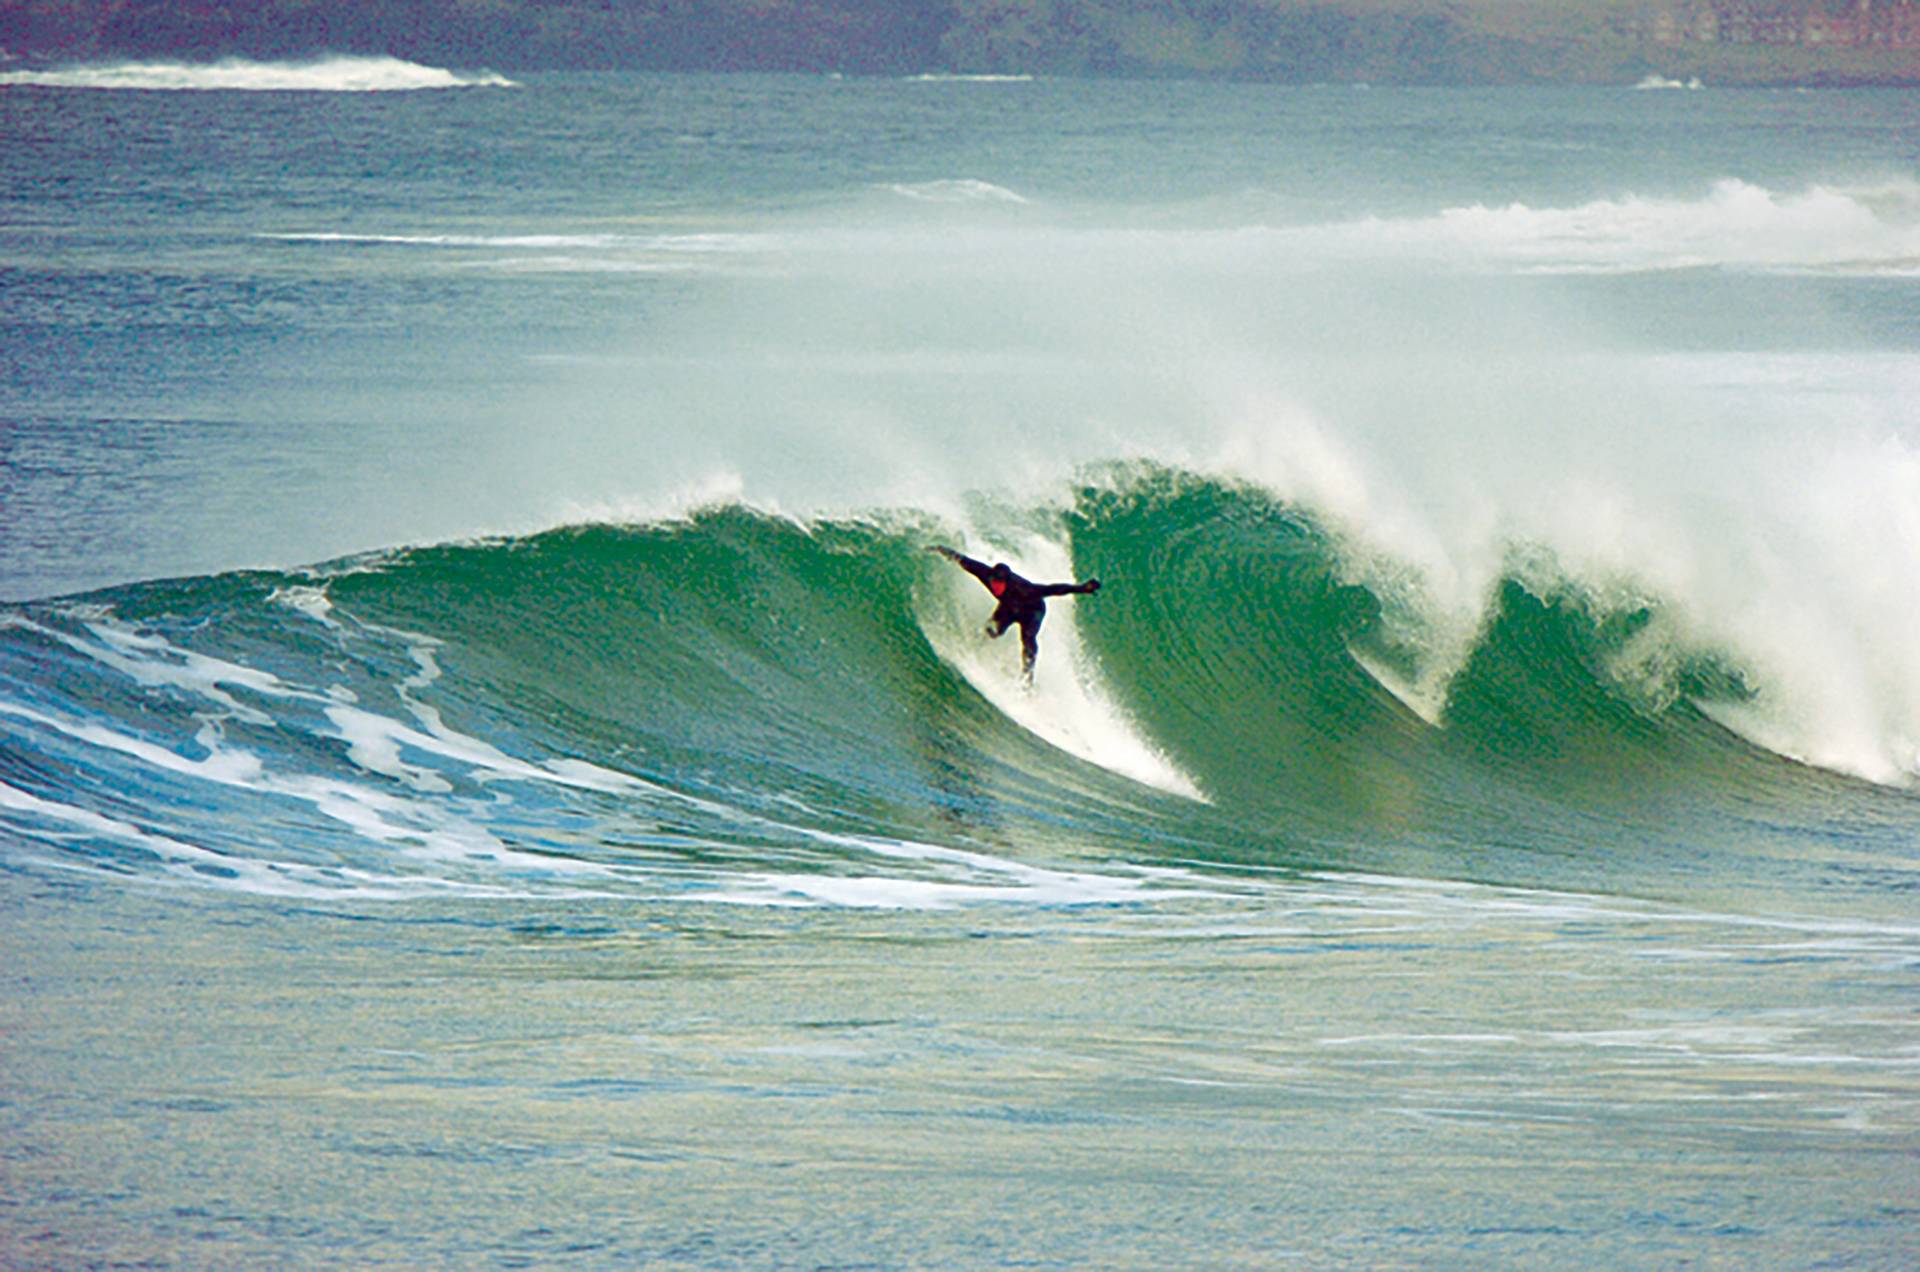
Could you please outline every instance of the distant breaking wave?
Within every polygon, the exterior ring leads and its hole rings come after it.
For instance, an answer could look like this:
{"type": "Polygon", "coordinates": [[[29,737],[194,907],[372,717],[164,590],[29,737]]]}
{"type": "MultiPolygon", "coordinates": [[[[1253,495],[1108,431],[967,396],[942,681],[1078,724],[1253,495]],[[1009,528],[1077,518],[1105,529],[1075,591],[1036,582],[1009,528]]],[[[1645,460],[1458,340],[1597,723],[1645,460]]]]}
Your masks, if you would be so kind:
{"type": "Polygon", "coordinates": [[[940,203],[999,203],[1022,204],[1029,201],[1016,192],[992,183],[976,179],[943,179],[917,183],[897,183],[887,187],[895,194],[918,201],[940,203]]]}
{"type": "Polygon", "coordinates": [[[964,73],[925,73],[906,77],[909,82],[929,83],[1032,83],[1035,77],[1029,74],[964,73]]]}
{"type": "Polygon", "coordinates": [[[1658,75],[1648,75],[1632,86],[1639,91],[1671,91],[1676,90],[1697,91],[1704,88],[1702,81],[1695,76],[1685,81],[1663,77],[1658,75]]]}
{"type": "Polygon", "coordinates": [[[263,63],[233,58],[211,63],[159,62],[129,62],[48,70],[0,72],[0,86],[33,86],[83,89],[350,92],[378,92],[477,87],[515,87],[515,82],[491,71],[463,74],[389,57],[336,57],[301,63],[263,63]]]}
{"type": "Polygon", "coordinates": [[[1466,256],[1499,261],[1532,271],[1617,273],[1700,268],[1911,274],[1920,260],[1920,186],[1899,179],[1877,187],[1815,186],[1797,193],[1783,193],[1738,180],[1724,180],[1702,198],[1678,199],[1631,196],[1560,208],[1515,203],[1502,206],[1474,205],[1448,209],[1433,217],[1402,220],[1374,219],[1310,233],[1352,238],[1354,246],[1375,253],[1385,246],[1415,253],[1442,252],[1451,260],[1466,256]]]}
{"type": "Polygon", "coordinates": [[[766,235],[707,233],[638,235],[597,233],[581,234],[562,233],[503,235],[439,234],[362,234],[326,231],[264,234],[260,237],[291,243],[416,247],[547,249],[623,248],[694,253],[709,253],[766,250],[778,240],[766,235]]]}

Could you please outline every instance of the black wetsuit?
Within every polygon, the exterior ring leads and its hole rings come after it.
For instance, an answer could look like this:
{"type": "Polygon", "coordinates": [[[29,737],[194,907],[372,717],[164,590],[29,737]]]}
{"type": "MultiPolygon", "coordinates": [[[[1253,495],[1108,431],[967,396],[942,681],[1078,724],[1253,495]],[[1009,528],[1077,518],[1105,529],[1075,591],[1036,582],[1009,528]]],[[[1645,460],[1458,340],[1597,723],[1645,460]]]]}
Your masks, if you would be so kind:
{"type": "Polygon", "coordinates": [[[1023,671],[1030,679],[1037,654],[1037,634],[1044,619],[1046,598],[1069,594],[1090,594],[1098,591],[1101,583],[1096,579],[1080,583],[1038,584],[1016,574],[1002,562],[990,567],[950,548],[936,546],[932,550],[946,556],[978,579],[999,601],[987,624],[987,635],[998,638],[1011,626],[1018,625],[1021,633],[1023,671]]]}

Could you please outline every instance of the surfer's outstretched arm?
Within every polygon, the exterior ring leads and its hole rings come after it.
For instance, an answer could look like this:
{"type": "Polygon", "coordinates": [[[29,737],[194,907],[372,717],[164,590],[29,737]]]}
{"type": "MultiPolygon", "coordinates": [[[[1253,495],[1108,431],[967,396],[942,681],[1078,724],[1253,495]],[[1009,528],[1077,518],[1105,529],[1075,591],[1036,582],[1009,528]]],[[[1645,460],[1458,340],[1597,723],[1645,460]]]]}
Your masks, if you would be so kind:
{"type": "Polygon", "coordinates": [[[953,561],[985,584],[991,573],[990,567],[949,547],[942,545],[931,545],[928,550],[944,556],[953,561]]]}
{"type": "Polygon", "coordinates": [[[1099,579],[1090,579],[1082,582],[1042,585],[1039,590],[1042,596],[1047,597],[1074,594],[1092,594],[1100,591],[1101,585],[1099,579]]]}

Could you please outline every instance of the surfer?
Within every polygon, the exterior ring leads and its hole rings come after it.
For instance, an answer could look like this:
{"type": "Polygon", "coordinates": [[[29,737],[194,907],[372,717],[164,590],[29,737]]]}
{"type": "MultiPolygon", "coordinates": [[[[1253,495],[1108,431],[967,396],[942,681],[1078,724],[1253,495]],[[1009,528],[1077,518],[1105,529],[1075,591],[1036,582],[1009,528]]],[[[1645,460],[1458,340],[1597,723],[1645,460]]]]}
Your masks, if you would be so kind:
{"type": "Polygon", "coordinates": [[[1021,635],[1023,673],[1030,683],[1037,654],[1037,635],[1045,615],[1045,600],[1049,597],[1073,594],[1093,594],[1102,586],[1097,578],[1077,583],[1037,584],[1015,573],[1003,562],[989,566],[943,545],[933,545],[929,550],[945,556],[978,579],[999,602],[986,625],[986,634],[996,639],[1011,626],[1018,624],[1021,635]]]}

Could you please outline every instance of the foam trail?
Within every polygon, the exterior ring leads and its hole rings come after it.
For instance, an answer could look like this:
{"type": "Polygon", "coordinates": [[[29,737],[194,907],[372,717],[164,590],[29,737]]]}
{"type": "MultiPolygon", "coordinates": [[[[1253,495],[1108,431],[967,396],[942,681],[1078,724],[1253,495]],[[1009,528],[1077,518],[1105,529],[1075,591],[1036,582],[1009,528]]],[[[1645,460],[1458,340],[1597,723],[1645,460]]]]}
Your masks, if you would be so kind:
{"type": "Polygon", "coordinates": [[[622,249],[707,256],[731,253],[765,253],[783,245],[778,236],[749,233],[625,234],[603,233],[569,233],[484,235],[444,233],[356,233],[333,231],[259,233],[258,238],[292,244],[442,248],[493,248],[531,250],[622,249]]]}
{"type": "Polygon", "coordinates": [[[906,77],[908,82],[923,83],[1029,83],[1035,81],[1035,76],[1028,74],[956,73],[924,73],[906,77]]]}
{"type": "Polygon", "coordinates": [[[718,891],[700,893],[702,900],[747,905],[782,906],[827,905],[860,908],[933,910],[1007,901],[1060,906],[1132,904],[1221,894],[1187,871],[1137,866],[1117,872],[1058,870],[936,845],[863,836],[822,833],[814,837],[839,848],[937,869],[942,877],[932,879],[872,874],[801,874],[789,872],[752,872],[720,878],[718,891]]]}
{"type": "MultiPolygon", "coordinates": [[[[72,827],[74,834],[126,843],[173,867],[180,867],[195,884],[232,887],[254,895],[306,898],[333,898],[349,894],[361,899],[397,899],[427,895],[507,896],[519,894],[497,887],[438,878],[385,876],[344,866],[314,867],[298,863],[254,860],[217,853],[94,811],[47,800],[0,781],[0,812],[42,823],[72,827]]],[[[78,868],[66,861],[40,859],[39,864],[60,868],[78,868]]]]}
{"type": "MultiPolygon", "coordinates": [[[[428,790],[444,789],[438,777],[401,761],[402,747],[467,765],[477,780],[516,779],[607,792],[642,790],[650,786],[637,778],[572,758],[541,764],[515,759],[488,743],[446,727],[435,709],[415,702],[410,691],[428,686],[439,675],[427,637],[375,628],[406,640],[421,673],[402,682],[399,692],[426,732],[351,705],[351,694],[326,696],[288,685],[270,673],[177,648],[158,636],[138,634],[103,622],[89,623],[89,631],[102,642],[99,646],[22,618],[7,623],[58,641],[145,686],[174,688],[205,698],[239,720],[256,725],[272,725],[272,717],[233,698],[222,686],[236,686],[269,698],[318,703],[348,749],[349,758],[367,770],[428,790]]],[[[273,598],[330,627],[331,603],[318,588],[277,592],[273,598]]],[[[0,701],[0,715],[18,709],[0,701]]]]}
{"type": "Polygon", "coordinates": [[[7,616],[0,627],[26,630],[48,640],[57,641],[147,687],[171,687],[209,700],[239,719],[258,724],[269,724],[272,717],[235,699],[222,686],[238,687],[267,698],[296,698],[306,696],[267,673],[175,648],[157,637],[141,635],[100,622],[88,623],[88,630],[102,643],[96,644],[18,616],[7,616]]]}
{"type": "Polygon", "coordinates": [[[464,74],[389,57],[339,57],[301,63],[265,63],[233,58],[211,63],[163,62],[126,62],[45,70],[0,72],[0,86],[30,86],[98,90],[367,92],[409,91],[474,87],[514,87],[516,82],[492,72],[464,74]]]}

